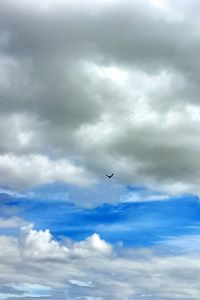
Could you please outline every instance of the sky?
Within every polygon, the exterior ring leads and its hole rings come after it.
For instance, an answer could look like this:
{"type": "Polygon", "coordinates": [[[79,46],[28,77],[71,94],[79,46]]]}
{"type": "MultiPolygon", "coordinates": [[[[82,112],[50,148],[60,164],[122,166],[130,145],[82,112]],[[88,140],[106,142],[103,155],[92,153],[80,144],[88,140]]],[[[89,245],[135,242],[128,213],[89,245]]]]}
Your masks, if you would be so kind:
{"type": "Polygon", "coordinates": [[[178,300],[199,300],[200,288],[200,162],[199,158],[200,138],[200,90],[199,83],[200,65],[199,61],[200,45],[200,3],[196,0],[43,0],[0,0],[0,300],[178,300]],[[105,175],[113,173],[110,179],[105,175]]]}

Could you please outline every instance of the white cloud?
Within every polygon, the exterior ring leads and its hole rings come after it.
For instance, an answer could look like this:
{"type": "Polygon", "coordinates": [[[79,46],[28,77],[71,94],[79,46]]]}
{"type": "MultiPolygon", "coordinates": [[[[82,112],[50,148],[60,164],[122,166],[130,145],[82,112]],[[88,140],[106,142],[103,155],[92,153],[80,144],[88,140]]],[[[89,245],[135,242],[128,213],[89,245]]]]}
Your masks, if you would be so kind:
{"type": "Polygon", "coordinates": [[[7,287],[11,286],[12,287],[16,290],[14,291],[22,291],[23,298],[24,297],[28,297],[28,296],[37,298],[42,297],[47,297],[51,295],[51,288],[47,286],[45,286],[38,284],[23,283],[21,284],[11,284],[13,283],[9,284],[8,283],[7,287]]]}
{"type": "Polygon", "coordinates": [[[177,253],[175,255],[169,252],[161,252],[160,247],[153,249],[128,249],[124,248],[112,249],[110,245],[95,234],[83,241],[77,242],[72,241],[65,245],[53,239],[49,231],[37,231],[30,227],[23,231],[19,243],[15,237],[5,237],[1,236],[0,251],[0,278],[1,282],[32,296],[35,292],[35,297],[46,294],[56,299],[85,299],[90,298],[111,299],[138,299],[142,298],[153,299],[158,298],[163,300],[168,299],[192,299],[197,300],[199,297],[199,279],[200,273],[199,254],[192,251],[183,254],[177,253]],[[22,252],[26,253],[26,256],[21,256],[22,252]],[[82,255],[85,250],[86,255],[82,255]],[[74,250],[78,249],[79,253],[74,250]]]}
{"type": "Polygon", "coordinates": [[[25,257],[37,259],[52,259],[50,258],[64,259],[67,255],[69,251],[66,247],[62,246],[61,248],[59,245],[56,241],[52,240],[51,234],[50,234],[49,230],[41,231],[36,231],[31,228],[33,226],[28,227],[26,226],[22,228],[21,245],[21,254],[25,257]]]}
{"type": "Polygon", "coordinates": [[[53,240],[49,230],[41,231],[43,230],[37,231],[32,229],[32,225],[28,226],[22,226],[21,243],[21,254],[25,257],[32,259],[32,258],[37,259],[67,259],[71,256],[82,257],[89,257],[92,255],[107,255],[112,253],[112,247],[99,237],[99,235],[95,233],[90,237],[83,241],[71,244],[70,247],[60,246],[59,243],[53,240]]]}
{"type": "Polygon", "coordinates": [[[72,163],[65,159],[55,160],[51,160],[45,156],[39,155],[15,156],[11,154],[7,154],[3,155],[0,155],[0,180],[3,185],[8,185],[13,188],[21,188],[21,189],[54,182],[55,181],[62,181],[68,183],[80,185],[86,185],[90,183],[90,178],[89,173],[85,171],[82,167],[76,166],[72,163]]]}
{"type": "MultiPolygon", "coordinates": [[[[178,252],[176,253],[184,252],[182,253],[188,252],[186,253],[190,252],[194,253],[194,252],[198,253],[200,249],[200,240],[199,242],[200,235],[196,234],[192,234],[194,235],[185,235],[177,237],[170,237],[169,235],[168,239],[164,240],[158,244],[162,247],[166,247],[175,253],[178,252]]],[[[200,229],[198,225],[196,229],[200,229]]]]}
{"type": "Polygon", "coordinates": [[[154,193],[154,191],[142,190],[142,189],[138,191],[136,191],[128,192],[121,196],[121,197],[120,201],[123,202],[127,203],[128,202],[146,202],[167,200],[170,199],[169,195],[166,194],[154,193]]]}
{"type": "Polygon", "coordinates": [[[9,228],[13,228],[20,227],[27,224],[26,223],[23,219],[22,219],[18,217],[10,217],[8,218],[0,218],[0,229],[9,228]]]}
{"type": "Polygon", "coordinates": [[[76,285],[82,287],[94,287],[91,281],[87,282],[78,280],[74,280],[72,279],[68,281],[70,282],[70,283],[74,285],[76,285]]]}
{"type": "Polygon", "coordinates": [[[79,255],[84,257],[89,256],[92,254],[90,253],[100,254],[111,254],[112,252],[112,247],[104,241],[105,240],[100,239],[99,235],[95,233],[96,234],[94,234],[85,240],[80,242],[81,243],[75,243],[73,249],[72,247],[72,251],[75,255],[79,255]]]}

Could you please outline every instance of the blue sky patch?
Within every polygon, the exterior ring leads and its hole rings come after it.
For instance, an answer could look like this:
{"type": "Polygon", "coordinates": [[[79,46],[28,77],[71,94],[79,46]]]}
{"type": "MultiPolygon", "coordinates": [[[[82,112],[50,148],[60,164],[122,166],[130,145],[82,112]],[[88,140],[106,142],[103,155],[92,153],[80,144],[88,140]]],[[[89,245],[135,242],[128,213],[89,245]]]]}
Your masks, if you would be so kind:
{"type": "MultiPolygon", "coordinates": [[[[199,198],[195,196],[189,195],[158,201],[126,202],[111,204],[104,204],[100,206],[89,208],[81,207],[62,199],[59,202],[59,193],[57,200],[54,196],[51,201],[45,201],[45,187],[38,193],[35,192],[31,195],[40,195],[40,197],[33,198],[19,197],[14,198],[3,195],[4,199],[1,203],[5,217],[5,206],[8,211],[15,211],[15,216],[19,217],[31,223],[34,223],[36,229],[44,229],[48,228],[56,239],[60,239],[68,237],[79,241],[86,238],[94,233],[98,233],[102,238],[111,243],[116,244],[120,242],[129,247],[142,247],[151,246],[166,239],[183,235],[196,234],[200,220],[200,211],[199,198]],[[43,195],[43,202],[41,196],[41,195],[43,195]]],[[[13,229],[1,229],[1,232],[8,233],[13,232],[13,229]]],[[[55,190],[55,186],[50,188],[55,190]]],[[[130,188],[126,190],[130,192],[130,188]]],[[[48,194],[50,189],[48,187],[48,194]]]]}

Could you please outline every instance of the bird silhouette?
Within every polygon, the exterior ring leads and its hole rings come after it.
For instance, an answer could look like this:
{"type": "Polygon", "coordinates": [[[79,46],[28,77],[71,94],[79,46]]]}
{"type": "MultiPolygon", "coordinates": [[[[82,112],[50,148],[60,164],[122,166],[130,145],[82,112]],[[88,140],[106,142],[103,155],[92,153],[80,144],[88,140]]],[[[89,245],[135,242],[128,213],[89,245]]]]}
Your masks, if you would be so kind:
{"type": "Polygon", "coordinates": [[[107,175],[106,173],[106,175],[110,180],[114,174],[113,172],[111,175],[107,175]]]}

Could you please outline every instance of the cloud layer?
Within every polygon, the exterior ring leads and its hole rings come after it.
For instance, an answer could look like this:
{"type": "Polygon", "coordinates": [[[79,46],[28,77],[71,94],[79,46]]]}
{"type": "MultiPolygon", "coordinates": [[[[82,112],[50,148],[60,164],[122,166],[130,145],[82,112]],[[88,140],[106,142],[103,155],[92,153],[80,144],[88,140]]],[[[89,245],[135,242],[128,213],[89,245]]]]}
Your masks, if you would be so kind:
{"type": "Polygon", "coordinates": [[[95,234],[80,242],[75,242],[66,238],[62,242],[54,241],[51,234],[48,230],[40,231],[35,230],[32,226],[26,225],[21,230],[21,234],[19,239],[12,237],[1,236],[0,250],[0,280],[5,283],[1,285],[0,295],[2,299],[17,299],[20,294],[21,299],[33,299],[42,299],[46,297],[50,299],[68,299],[72,300],[83,299],[150,299],[198,299],[199,295],[199,278],[200,274],[199,255],[194,253],[189,252],[181,255],[167,254],[159,250],[143,249],[126,249],[120,246],[113,247],[105,241],[95,234]]]}
{"type": "Polygon", "coordinates": [[[120,299],[198,300],[200,292],[199,284],[200,274],[198,205],[196,196],[185,202],[175,196],[173,203],[159,201],[171,199],[171,194],[200,194],[199,182],[200,174],[199,151],[200,141],[199,70],[200,33],[199,28],[199,4],[197,0],[192,0],[188,3],[175,0],[116,0],[102,1],[34,0],[0,0],[0,189],[1,193],[0,244],[0,299],[8,300],[25,299],[97,300],[120,299]],[[125,248],[121,241],[111,244],[107,241],[119,241],[121,237],[131,245],[146,245],[151,244],[152,248],[125,248]],[[109,172],[116,173],[111,181],[104,177],[109,172]],[[79,206],[99,208],[84,211],[79,206]],[[117,204],[111,207],[102,203],[117,204]],[[69,201],[76,203],[79,207],[71,205],[69,201]],[[179,210],[180,204],[184,206],[184,210],[179,210]],[[35,222],[35,228],[28,222],[35,222]]]}
{"type": "Polygon", "coordinates": [[[192,0],[188,7],[175,1],[121,1],[108,1],[82,2],[76,1],[72,4],[67,1],[35,1],[20,0],[15,3],[11,1],[0,1],[0,103],[1,107],[0,130],[0,180],[2,185],[18,189],[52,182],[58,180],[79,185],[89,183],[102,178],[107,171],[114,170],[120,183],[140,184],[152,188],[156,188],[169,193],[180,193],[187,192],[199,194],[199,177],[200,173],[199,156],[200,113],[199,102],[199,65],[198,60],[200,44],[199,33],[198,3],[192,0]],[[41,168],[39,172],[37,168],[41,163],[41,168]]]}

